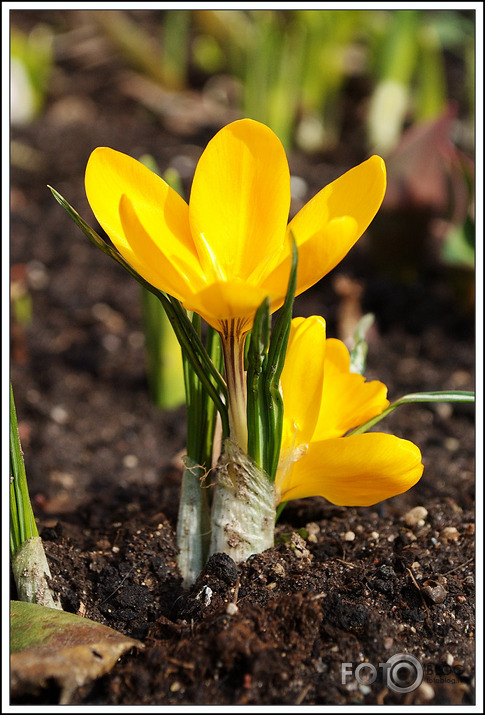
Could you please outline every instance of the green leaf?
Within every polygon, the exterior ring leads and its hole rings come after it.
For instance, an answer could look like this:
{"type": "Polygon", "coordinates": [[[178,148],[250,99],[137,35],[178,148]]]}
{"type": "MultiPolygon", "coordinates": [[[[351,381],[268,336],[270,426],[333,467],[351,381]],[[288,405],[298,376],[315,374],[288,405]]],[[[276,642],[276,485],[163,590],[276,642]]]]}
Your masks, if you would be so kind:
{"type": "Polygon", "coordinates": [[[441,391],[435,392],[412,393],[404,396],[388,406],[382,413],[372,418],[358,427],[350,431],[347,436],[364,433],[383,419],[395,409],[403,404],[416,403],[450,402],[455,403],[475,403],[475,393],[466,391],[441,391]]]}
{"type": "Polygon", "coordinates": [[[33,537],[38,537],[38,532],[30,500],[24,463],[20,440],[12,385],[10,383],[10,548],[12,557],[24,542],[33,537]]]}
{"type": "Polygon", "coordinates": [[[285,360],[291,325],[293,306],[296,289],[298,258],[297,244],[292,233],[292,261],[287,292],[284,304],[280,310],[272,332],[267,358],[264,365],[264,381],[266,388],[266,403],[268,418],[268,438],[267,461],[264,467],[271,479],[275,479],[280,453],[284,408],[279,383],[285,360]]]}
{"type": "Polygon", "coordinates": [[[263,380],[264,376],[263,367],[268,351],[270,336],[270,306],[269,299],[265,298],[255,314],[253,326],[249,339],[249,346],[247,356],[247,416],[248,438],[248,454],[260,467],[264,467],[266,449],[268,445],[268,423],[263,380]]]}
{"type": "Polygon", "coordinates": [[[282,502],[277,506],[276,511],[275,520],[275,522],[276,524],[282,512],[288,503],[287,501],[283,502],[282,502]]]}

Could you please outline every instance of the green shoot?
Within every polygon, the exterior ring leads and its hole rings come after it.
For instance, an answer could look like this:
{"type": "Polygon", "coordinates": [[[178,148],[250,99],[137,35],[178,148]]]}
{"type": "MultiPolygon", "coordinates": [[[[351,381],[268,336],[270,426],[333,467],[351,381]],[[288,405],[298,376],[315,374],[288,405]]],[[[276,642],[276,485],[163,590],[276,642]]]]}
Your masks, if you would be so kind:
{"type": "Polygon", "coordinates": [[[10,552],[12,557],[24,542],[33,537],[39,536],[30,500],[22,451],[20,441],[12,385],[10,385],[10,552]]]}
{"type": "Polygon", "coordinates": [[[10,383],[10,543],[11,563],[18,594],[20,600],[62,610],[60,603],[52,593],[48,584],[48,580],[51,576],[49,568],[41,539],[39,535],[30,500],[22,451],[20,441],[12,386],[10,383]]]}

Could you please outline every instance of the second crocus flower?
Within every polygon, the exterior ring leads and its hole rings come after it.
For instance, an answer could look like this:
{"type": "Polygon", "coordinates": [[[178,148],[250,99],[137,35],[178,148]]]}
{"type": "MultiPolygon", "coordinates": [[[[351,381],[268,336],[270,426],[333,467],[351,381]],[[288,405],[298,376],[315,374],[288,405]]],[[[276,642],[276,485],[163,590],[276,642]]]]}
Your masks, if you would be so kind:
{"type": "Polygon", "coordinates": [[[386,386],[377,380],[367,382],[363,376],[350,371],[350,357],[347,347],[340,340],[326,339],[324,318],[315,317],[293,319],[289,343],[281,380],[285,412],[281,455],[275,484],[278,503],[311,496],[322,496],[334,504],[345,506],[369,506],[408,490],[420,479],[423,471],[420,450],[411,442],[386,433],[373,432],[345,437],[347,432],[379,414],[389,405],[386,386]]]}

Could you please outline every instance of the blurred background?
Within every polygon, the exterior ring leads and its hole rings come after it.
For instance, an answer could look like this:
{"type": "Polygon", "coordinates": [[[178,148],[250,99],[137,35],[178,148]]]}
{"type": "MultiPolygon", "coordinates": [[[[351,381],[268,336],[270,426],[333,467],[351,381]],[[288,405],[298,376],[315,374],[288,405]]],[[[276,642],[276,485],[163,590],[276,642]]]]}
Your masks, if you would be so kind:
{"type": "Polygon", "coordinates": [[[53,505],[45,479],[37,496],[46,508],[58,508],[63,491],[72,498],[77,475],[88,469],[95,482],[121,467],[120,479],[129,481],[135,467],[148,483],[156,478],[151,455],[163,434],[170,440],[167,455],[183,447],[183,427],[178,427],[172,413],[156,412],[143,399],[150,362],[139,287],[91,246],[51,197],[47,184],[53,186],[96,228],[83,191],[84,168],[94,147],[106,144],[148,163],[188,198],[195,165],[206,143],[220,127],[237,118],[250,117],[268,124],[277,134],[287,150],[292,178],[292,215],[324,185],[375,152],[386,160],[389,183],[384,205],[367,233],[336,271],[295,305],[297,314],[321,313],[327,317],[330,334],[348,341],[360,317],[371,310],[377,318],[370,336],[369,371],[390,385],[394,393],[420,389],[473,389],[475,122],[475,10],[441,9],[307,10],[89,9],[9,10],[11,65],[11,360],[18,411],[25,443],[46,454],[29,465],[34,479],[46,470],[58,501],[53,505]],[[408,360],[398,366],[392,355],[408,360]],[[100,423],[93,431],[93,412],[100,423]]]}

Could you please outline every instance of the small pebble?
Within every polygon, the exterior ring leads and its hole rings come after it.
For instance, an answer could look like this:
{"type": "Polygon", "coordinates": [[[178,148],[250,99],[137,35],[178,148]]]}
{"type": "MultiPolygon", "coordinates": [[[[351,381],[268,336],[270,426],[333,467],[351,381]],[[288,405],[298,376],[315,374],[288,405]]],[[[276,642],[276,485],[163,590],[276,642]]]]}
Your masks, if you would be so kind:
{"type": "Polygon", "coordinates": [[[450,653],[448,652],[443,655],[442,660],[445,664],[451,667],[453,665],[454,659],[453,655],[450,653]]]}
{"type": "Polygon", "coordinates": [[[352,531],[347,531],[344,535],[344,540],[349,542],[355,540],[355,533],[352,531]]]}
{"type": "Polygon", "coordinates": [[[443,540],[448,541],[456,541],[458,540],[460,535],[459,534],[458,530],[454,527],[446,527],[441,531],[440,535],[443,540]]]}
{"type": "Polygon", "coordinates": [[[400,534],[400,539],[404,545],[407,545],[417,540],[417,538],[415,534],[411,531],[406,529],[403,529],[400,534]]]}
{"type": "Polygon", "coordinates": [[[50,417],[58,424],[65,424],[68,419],[68,413],[62,406],[58,405],[53,407],[50,413],[50,417]]]}
{"type": "Polygon", "coordinates": [[[36,260],[31,260],[27,265],[27,273],[30,286],[35,289],[43,289],[48,285],[49,281],[48,273],[44,264],[36,260]]]}
{"type": "Polygon", "coordinates": [[[433,406],[435,410],[440,417],[444,419],[448,419],[452,416],[453,412],[453,408],[451,404],[444,402],[442,403],[437,403],[433,406]]]}
{"type": "Polygon", "coordinates": [[[447,592],[441,583],[433,579],[429,579],[423,583],[422,590],[425,594],[432,602],[437,603],[442,603],[446,600],[447,592]]]}
{"type": "Polygon", "coordinates": [[[320,533],[320,528],[318,524],[314,522],[311,522],[306,525],[307,537],[307,541],[311,543],[317,543],[318,539],[317,537],[320,533]]]}
{"type": "Polygon", "coordinates": [[[407,512],[404,516],[404,520],[407,526],[424,526],[424,520],[428,514],[427,509],[422,506],[416,506],[407,512]]]}
{"type": "Polygon", "coordinates": [[[138,465],[139,461],[137,457],[135,455],[129,454],[123,458],[123,465],[128,468],[134,468],[138,465]]]}
{"type": "Polygon", "coordinates": [[[75,483],[75,477],[71,473],[54,470],[49,475],[51,482],[57,486],[68,490],[73,488],[75,483]]]}
{"type": "Polygon", "coordinates": [[[460,447],[460,443],[458,439],[454,437],[449,437],[444,440],[444,445],[447,450],[452,452],[456,452],[460,447]]]}

